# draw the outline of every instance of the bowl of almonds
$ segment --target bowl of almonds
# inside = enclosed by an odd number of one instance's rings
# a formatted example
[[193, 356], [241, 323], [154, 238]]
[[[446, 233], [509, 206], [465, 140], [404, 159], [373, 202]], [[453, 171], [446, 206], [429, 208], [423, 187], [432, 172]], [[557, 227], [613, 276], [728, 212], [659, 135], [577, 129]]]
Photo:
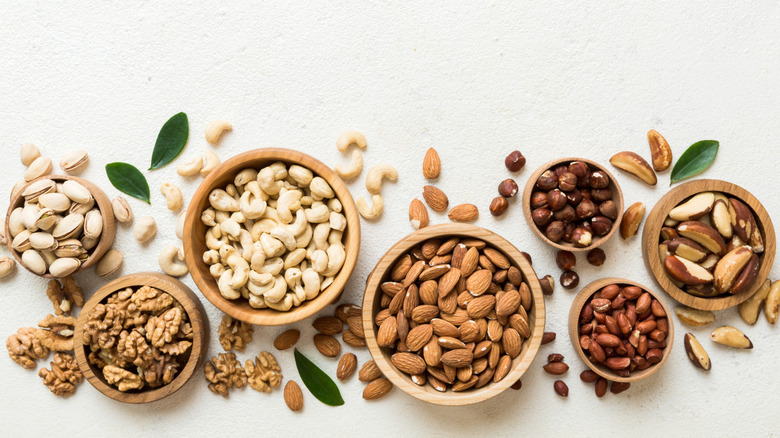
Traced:
[[374, 360], [385, 377], [405, 392], [423, 401], [443, 405], [466, 405], [486, 400], [497, 395], [517, 382], [529, 366], [538, 352], [544, 328], [545, 311], [541, 288], [536, 275], [524, 256], [510, 243], [493, 232], [476, 226], [463, 224], [445, 224], [424, 228], [400, 240], [382, 257], [368, 278], [363, 304], [363, 326], [366, 342]]
[[186, 285], [171, 277], [157, 273], [138, 273], [119, 278], [101, 287], [86, 303], [79, 314], [74, 331], [74, 352], [79, 368], [88, 381], [103, 394], [115, 400], [127, 403], [146, 403], [159, 400], [177, 391], [189, 380], [200, 365], [208, 348], [209, 327], [204, 308], [197, 297]]
[[113, 245], [116, 230], [113, 212], [109, 198], [98, 186], [84, 179], [68, 175], [48, 175], [33, 180], [13, 192], [5, 223], [5, 234], [9, 248], [16, 260], [30, 272], [49, 279], [65, 277], [84, 270], [98, 262]]
[[765, 208], [751, 193], [732, 183], [718, 180], [696, 180], [676, 187], [660, 199], [648, 216], [643, 233], [643, 250], [645, 263], [661, 287], [677, 301], [689, 307], [702, 310], [722, 310], [742, 303], [755, 293], [768, 277], [774, 261], [776, 246], [774, 226]]
[[289, 149], [267, 148], [248, 151], [227, 160], [211, 172], [198, 188], [193, 197], [185, 217], [183, 239], [185, 258], [191, 276], [205, 297], [220, 310], [238, 320], [258, 325], [282, 325], [299, 321], [315, 314], [339, 297], [356, 264], [360, 243], [360, 223], [356, 205], [345, 184], [333, 170], [311, 156]]
[[613, 382], [632, 382], [640, 380], [656, 372], [666, 361], [671, 351], [674, 337], [673, 323], [669, 316], [669, 309], [656, 293], [636, 282], [620, 278], [604, 278], [593, 282], [584, 287], [575, 298], [570, 309], [568, 326], [570, 339], [575, 350], [585, 363], [597, 374]]

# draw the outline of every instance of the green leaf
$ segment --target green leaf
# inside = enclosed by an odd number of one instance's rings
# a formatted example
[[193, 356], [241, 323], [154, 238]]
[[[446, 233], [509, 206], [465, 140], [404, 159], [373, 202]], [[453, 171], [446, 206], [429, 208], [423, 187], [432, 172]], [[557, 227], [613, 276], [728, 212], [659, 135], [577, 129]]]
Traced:
[[294, 355], [298, 372], [303, 382], [310, 392], [319, 400], [323, 403], [330, 406], [340, 406], [345, 403], [336, 384], [332, 379], [312, 362], [295, 348]]
[[717, 154], [719, 147], [719, 142], [714, 140], [702, 140], [691, 145], [680, 157], [675, 164], [671, 173], [671, 184], [696, 175], [707, 169], [713, 162]]
[[185, 146], [188, 138], [189, 130], [188, 119], [186, 113], [180, 112], [169, 119], [162, 127], [158, 135], [153, 153], [149, 170], [154, 170], [164, 166], [174, 160], [181, 152]]
[[141, 172], [135, 167], [127, 163], [119, 162], [106, 164], [106, 173], [113, 186], [122, 192], [128, 195], [144, 201], [150, 204], [150, 190], [147, 181]]

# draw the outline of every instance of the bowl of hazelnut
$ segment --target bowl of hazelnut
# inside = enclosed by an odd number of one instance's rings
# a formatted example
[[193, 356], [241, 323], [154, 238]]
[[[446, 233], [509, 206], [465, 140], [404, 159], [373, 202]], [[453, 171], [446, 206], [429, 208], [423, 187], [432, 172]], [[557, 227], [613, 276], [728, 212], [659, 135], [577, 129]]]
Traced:
[[621, 189], [613, 175], [602, 166], [593, 161], [581, 158], [570, 157], [551, 161], [538, 168], [527, 181], [523, 194], [523, 209], [527, 222], [539, 238], [558, 249], [572, 251], [584, 251], [598, 247], [611, 238], [619, 227], [622, 218], [623, 206], [623, 197]]

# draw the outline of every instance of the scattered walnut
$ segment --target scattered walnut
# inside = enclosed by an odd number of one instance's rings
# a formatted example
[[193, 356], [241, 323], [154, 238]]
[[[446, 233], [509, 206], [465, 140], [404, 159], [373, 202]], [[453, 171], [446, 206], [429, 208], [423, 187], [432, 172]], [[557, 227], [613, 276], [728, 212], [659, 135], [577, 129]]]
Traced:
[[76, 386], [83, 380], [83, 376], [73, 356], [65, 353], [55, 353], [54, 359], [50, 364], [51, 370], [44, 368], [39, 369], [38, 375], [43, 378], [43, 382], [55, 395], [65, 397], [72, 395], [76, 390]]
[[76, 322], [76, 318], [69, 316], [56, 316], [49, 314], [43, 320], [38, 323], [39, 329], [37, 329], [35, 335], [42, 345], [52, 351], [73, 351], [73, 328]]
[[211, 383], [207, 386], [213, 393], [228, 397], [228, 390], [234, 388], [241, 388], [247, 385], [247, 376], [244, 369], [237, 360], [234, 353], [221, 353], [217, 356], [213, 357], [204, 365], [205, 377]]
[[84, 298], [82, 290], [77, 284], [75, 280], [72, 276], [62, 278], [62, 286], [58, 280], [53, 279], [48, 282], [46, 293], [53, 305], [55, 314], [60, 315], [65, 315], [69, 314], [73, 305], [80, 307], [84, 305]]
[[280, 367], [272, 354], [264, 351], [258, 355], [254, 363], [250, 360], [246, 360], [245, 367], [250, 387], [258, 391], [265, 392], [270, 392], [271, 388], [275, 388], [280, 386], [283, 378]]
[[218, 329], [218, 333], [221, 345], [227, 351], [234, 349], [237, 351], [244, 351], [245, 347], [251, 341], [254, 330], [251, 324], [236, 320], [228, 315], [224, 315], [221, 323]]
[[24, 368], [29, 369], [34, 369], [36, 365], [36, 361], [49, 355], [49, 349], [42, 345], [35, 335], [37, 329], [29, 327], [18, 329], [16, 334], [12, 335], [7, 338], [6, 345], [8, 353], [12, 360]]
[[117, 387], [122, 392], [134, 389], [140, 389], [144, 386], [144, 382], [141, 377], [122, 368], [112, 365], [106, 365], [103, 369], [103, 373], [104, 377], [108, 383]]
[[78, 286], [77, 282], [73, 276], [69, 276], [62, 278], [62, 287], [65, 293], [65, 296], [74, 304], [78, 307], [83, 307], [85, 301], [83, 293], [82, 288]]

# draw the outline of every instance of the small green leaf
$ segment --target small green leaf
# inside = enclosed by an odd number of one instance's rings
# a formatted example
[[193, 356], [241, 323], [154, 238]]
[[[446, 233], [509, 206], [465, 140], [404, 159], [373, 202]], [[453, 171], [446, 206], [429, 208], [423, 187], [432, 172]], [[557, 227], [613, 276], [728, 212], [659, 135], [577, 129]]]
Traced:
[[680, 157], [675, 164], [671, 173], [671, 184], [696, 175], [707, 169], [713, 162], [717, 154], [719, 147], [719, 142], [714, 140], [702, 140], [691, 145]]
[[141, 172], [135, 167], [127, 163], [119, 162], [106, 164], [106, 173], [113, 186], [122, 192], [128, 195], [144, 201], [150, 204], [150, 190], [147, 181]]
[[188, 138], [189, 130], [188, 120], [187, 116], [184, 112], [180, 112], [169, 119], [162, 127], [158, 135], [152, 157], [150, 170], [154, 170], [164, 166], [174, 160], [181, 152], [185, 146]]
[[312, 362], [295, 348], [294, 355], [298, 372], [303, 382], [310, 392], [319, 400], [323, 403], [330, 406], [340, 406], [344, 404], [344, 401], [337, 386], [333, 380]]

